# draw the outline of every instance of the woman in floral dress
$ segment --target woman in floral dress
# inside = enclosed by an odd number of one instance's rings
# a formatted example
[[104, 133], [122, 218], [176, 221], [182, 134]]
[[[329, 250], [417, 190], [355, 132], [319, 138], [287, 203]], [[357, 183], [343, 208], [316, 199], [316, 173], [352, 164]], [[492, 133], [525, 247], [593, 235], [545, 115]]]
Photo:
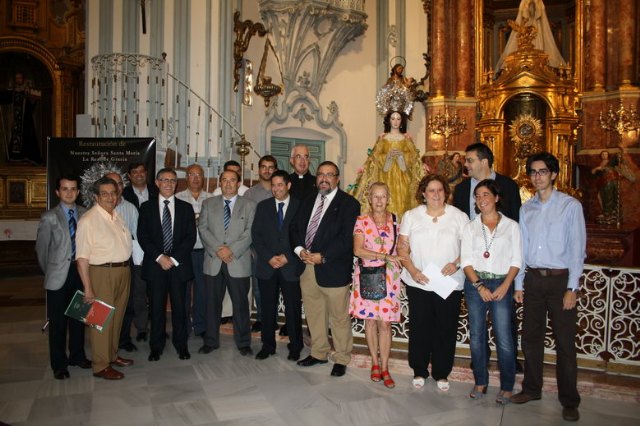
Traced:
[[[391, 323], [400, 321], [400, 303], [398, 299], [400, 290], [400, 259], [397, 255], [395, 249], [399, 229], [394, 215], [386, 210], [390, 200], [389, 187], [381, 182], [375, 182], [368, 188], [370, 209], [368, 214], [358, 217], [354, 230], [354, 255], [359, 258], [355, 268], [353, 289], [350, 300], [350, 313], [354, 318], [364, 319], [367, 344], [372, 357], [371, 380], [377, 382], [382, 381], [386, 387], [393, 388], [395, 384], [388, 371], [388, 363], [392, 338]], [[361, 279], [362, 267], [377, 267], [386, 265], [386, 288], [374, 295], [361, 288]]]

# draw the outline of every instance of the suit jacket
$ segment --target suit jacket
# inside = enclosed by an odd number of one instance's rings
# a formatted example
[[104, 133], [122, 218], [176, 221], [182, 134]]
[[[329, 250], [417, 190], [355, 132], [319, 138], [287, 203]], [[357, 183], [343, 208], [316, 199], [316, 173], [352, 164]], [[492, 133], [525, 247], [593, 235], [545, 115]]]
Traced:
[[[132, 185], [128, 185], [128, 186], [124, 188], [122, 195], [124, 199], [131, 202], [139, 211], [140, 207], [138, 198], [133, 189]], [[154, 184], [147, 184], [147, 189], [149, 193], [149, 199], [153, 198], [157, 198], [159, 194], [159, 188]]]
[[[163, 252], [162, 221], [157, 196], [144, 203], [140, 209], [138, 221], [137, 235], [138, 241], [144, 253], [142, 265], [142, 279], [152, 281], [165, 272], [156, 260]], [[170, 255], [178, 261], [179, 265], [173, 268], [174, 277], [181, 282], [189, 281], [194, 277], [191, 257], [191, 253], [196, 240], [196, 232], [195, 217], [192, 206], [174, 196], [175, 204], [173, 223], [173, 246]]]
[[[336, 189], [337, 193], [328, 207], [320, 222], [310, 250], [314, 253], [320, 252], [326, 259], [326, 263], [315, 265], [316, 282], [323, 287], [342, 287], [350, 284], [352, 280], [353, 250], [353, 235], [354, 227], [357, 217], [360, 213], [360, 205], [357, 200], [340, 189]], [[307, 227], [311, 218], [316, 197], [310, 196], [303, 200], [291, 227], [291, 244], [294, 249], [299, 246], [304, 247]]]
[[[57, 206], [43, 213], [37, 231], [36, 247], [35, 247], [39, 265], [45, 274], [44, 287], [48, 290], [59, 290], [65, 283], [72, 258], [71, 240], [69, 232], [68, 218], [60, 204]], [[87, 211], [84, 207], [76, 205], [78, 219]]]
[[[501, 210], [504, 215], [517, 222], [519, 221], [519, 212], [521, 204], [519, 189], [518, 185], [509, 177], [496, 173], [496, 182], [502, 193], [501, 203], [502, 207]], [[469, 202], [470, 196], [471, 179], [467, 178], [460, 183], [455, 187], [453, 199], [453, 205], [470, 216], [470, 206]]]
[[208, 199], [203, 202], [202, 208], [199, 218], [198, 230], [205, 250], [204, 273], [211, 276], [217, 275], [221, 269], [222, 261], [216, 255], [217, 248], [223, 245], [228, 246], [233, 254], [233, 259], [227, 266], [230, 275], [235, 278], [242, 278], [251, 276], [251, 229], [254, 219], [256, 204], [251, 200], [240, 196], [236, 198], [228, 228], [225, 232], [223, 220], [224, 214], [223, 196], [219, 195]]
[[256, 208], [255, 218], [252, 228], [252, 244], [257, 255], [256, 268], [256, 276], [260, 279], [270, 279], [276, 271], [268, 262], [273, 256], [284, 254], [289, 262], [280, 269], [284, 279], [288, 281], [297, 281], [304, 270], [304, 264], [291, 248], [289, 228], [294, 217], [298, 210], [301, 202], [290, 196], [281, 231], [278, 227], [278, 218], [275, 198], [271, 197], [260, 202]]

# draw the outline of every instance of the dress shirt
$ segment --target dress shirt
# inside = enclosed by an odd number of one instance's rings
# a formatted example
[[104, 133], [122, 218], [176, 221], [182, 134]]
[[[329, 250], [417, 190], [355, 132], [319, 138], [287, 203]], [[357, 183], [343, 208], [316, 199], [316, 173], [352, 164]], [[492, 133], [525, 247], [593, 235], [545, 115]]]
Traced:
[[[470, 179], [469, 212], [469, 216], [470, 220], [474, 220], [477, 215], [478, 215], [475, 211], [475, 201], [474, 192], [475, 188], [481, 180], [478, 180], [472, 177]], [[495, 181], [496, 177], [496, 172], [493, 170], [491, 170], [490, 176], [487, 178]]]
[[79, 220], [76, 235], [76, 258], [88, 259], [90, 265], [99, 265], [112, 262], [123, 262], [130, 259], [132, 252], [132, 237], [125, 222], [114, 209], [113, 216], [96, 203], [92, 208], [87, 211]]
[[[568, 289], [578, 289], [586, 255], [586, 228], [581, 204], [575, 198], [554, 189], [547, 202], [542, 202], [537, 194], [523, 205], [520, 210], [520, 227], [522, 236], [524, 265], [533, 268], [569, 269]], [[523, 284], [525, 272], [524, 267], [516, 278], [516, 290], [523, 290]]]
[[[460, 255], [460, 249], [462, 234], [465, 226], [468, 222], [468, 218], [465, 213], [453, 206], [446, 204], [444, 215], [438, 217], [437, 222], [433, 222], [432, 217], [427, 214], [426, 205], [421, 205], [406, 212], [403, 216], [399, 234], [408, 237], [410, 249], [410, 257], [415, 267], [421, 271], [431, 262], [441, 269], [448, 263], [456, 261]], [[461, 268], [450, 277], [458, 283], [456, 290], [463, 290], [464, 276]], [[403, 281], [418, 285], [404, 267], [400, 276]], [[432, 291], [428, 282], [425, 286], [425, 290]]]
[[138, 202], [139, 207], [143, 203], [149, 200], [149, 192], [147, 186], [145, 185], [143, 190], [139, 191], [136, 187], [132, 185], [132, 189], [134, 193], [137, 196], [139, 203]]
[[283, 208], [283, 217], [286, 217], [286, 213], [289, 205], [290, 203], [290, 196], [287, 196], [287, 198], [283, 200], [279, 200], [274, 197], [276, 212], [278, 211], [278, 206], [280, 202], [284, 203]]
[[[328, 209], [332, 201], [337, 193], [337, 188], [336, 188], [325, 196], [322, 213], [318, 221], [318, 227], [321, 222], [324, 215]], [[311, 214], [307, 228], [311, 222], [311, 219], [314, 215], [321, 201], [321, 196], [318, 192]], [[305, 248], [301, 246], [297, 246], [294, 250], [296, 255], [300, 256], [300, 254]]]
[[[246, 193], [249, 188], [243, 184], [241, 184], [238, 190], [238, 195], [242, 196]], [[214, 196], [222, 195], [222, 191], [220, 187], [219, 186], [214, 190], [213, 195]]]
[[[69, 217], [69, 212], [70, 208], [67, 207], [61, 203], [60, 205], [64, 212], [64, 215], [68, 223]], [[78, 208], [75, 204], [73, 207], [74, 212], [73, 215], [76, 222], [76, 227], [77, 229], [78, 215]]]
[[171, 216], [172, 230], [174, 229], [175, 211], [175, 198], [173, 195], [169, 198], [165, 198], [161, 195], [159, 195], [158, 198], [159, 211], [160, 215], [161, 223], [162, 221], [165, 205], [164, 200], [169, 200], [168, 208]]
[[130, 202], [121, 197], [120, 202], [115, 209], [127, 225], [133, 239], [132, 250], [132, 259], [135, 265], [141, 265], [143, 259], [144, 253], [136, 238], [139, 213], [135, 206]]
[[[201, 209], [202, 211], [202, 203], [207, 199], [212, 197], [212, 194], [204, 191], [201, 191], [197, 201], [193, 196], [190, 190], [186, 189], [186, 190], [180, 192], [175, 195], [178, 198], [191, 204], [193, 208], [196, 220], [196, 229]], [[199, 232], [198, 230], [196, 242], [193, 249], [202, 249], [203, 247], [202, 241], [201, 241]]]
[[236, 201], [239, 195], [235, 195], [230, 199], [228, 199], [223, 196], [222, 195], [223, 205], [224, 206], [226, 200], [228, 200], [230, 201], [229, 206], [230, 210], [230, 214], [233, 215], [233, 212]]
[[[493, 242], [491, 231], [482, 223], [480, 215], [466, 225], [463, 232], [461, 248], [461, 257], [460, 268], [463, 269], [467, 266], [472, 266], [476, 271], [487, 272], [499, 275], [506, 275], [511, 267], [523, 268], [522, 259], [521, 232], [518, 223], [500, 213], [501, 218], [496, 228]], [[486, 244], [491, 244], [489, 258], [483, 257], [486, 250], [484, 235], [486, 235]], [[486, 230], [483, 236], [482, 226]]]

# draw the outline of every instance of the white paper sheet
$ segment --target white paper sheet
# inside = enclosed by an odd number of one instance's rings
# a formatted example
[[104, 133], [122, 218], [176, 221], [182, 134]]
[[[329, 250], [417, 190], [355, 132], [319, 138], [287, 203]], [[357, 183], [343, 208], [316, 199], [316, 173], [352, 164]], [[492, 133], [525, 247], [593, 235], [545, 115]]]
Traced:
[[422, 273], [429, 278], [429, 282], [424, 285], [411, 282], [407, 280], [404, 284], [427, 291], [432, 291], [434, 292], [444, 299], [447, 299], [450, 294], [457, 288], [459, 283], [456, 280], [449, 276], [445, 276], [441, 273], [441, 269], [431, 262], [423, 269]]

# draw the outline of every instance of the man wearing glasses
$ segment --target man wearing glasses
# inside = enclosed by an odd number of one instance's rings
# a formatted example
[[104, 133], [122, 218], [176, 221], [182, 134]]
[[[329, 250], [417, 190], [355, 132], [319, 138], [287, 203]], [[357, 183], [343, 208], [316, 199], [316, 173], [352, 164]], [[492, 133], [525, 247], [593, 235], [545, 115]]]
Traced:
[[155, 182], [160, 191], [158, 196], [141, 205], [137, 233], [139, 242], [144, 252], [142, 267], [142, 277], [148, 284], [150, 296], [151, 322], [150, 349], [149, 361], [159, 361], [166, 342], [166, 303], [168, 294], [171, 302], [172, 312], [172, 342], [181, 360], [188, 360], [190, 356], [187, 345], [187, 332], [185, 302], [185, 288], [188, 281], [193, 279], [193, 270], [191, 260], [191, 253], [196, 240], [195, 212], [190, 204], [173, 196], [177, 185], [177, 175], [173, 169], [164, 168], [157, 173]]
[[306, 145], [300, 144], [294, 146], [292, 149], [290, 159], [290, 163], [294, 169], [294, 172], [290, 174], [291, 186], [290, 195], [301, 201], [308, 196], [317, 192], [316, 181], [316, 177], [309, 172], [310, 161], [309, 160], [309, 151]]
[[[187, 333], [189, 334], [192, 326], [195, 335], [202, 337], [205, 331], [204, 280], [203, 266], [204, 260], [204, 248], [198, 233], [196, 241], [191, 253], [191, 258], [194, 275], [193, 281], [188, 281], [185, 290], [185, 306], [187, 318]], [[188, 165], [186, 178], [187, 184], [187, 189], [176, 194], [176, 198], [180, 199], [191, 204], [195, 215], [196, 227], [202, 206], [204, 201], [212, 196], [212, 194], [203, 190], [205, 180], [203, 168], [197, 164]]]
[[522, 392], [513, 396], [511, 401], [518, 404], [541, 399], [543, 376], [544, 346], [548, 312], [554, 334], [556, 350], [558, 397], [563, 407], [563, 420], [576, 422], [579, 418], [580, 395], [577, 390], [577, 364], [575, 343], [577, 316], [576, 299], [586, 251], [586, 228], [581, 204], [575, 198], [554, 189], [553, 184], [559, 173], [559, 163], [556, 157], [546, 151], [533, 155], [527, 159], [526, 170], [537, 193], [520, 208], [520, 222], [523, 246], [523, 257], [526, 267], [521, 269], [516, 279], [514, 299], [520, 303], [524, 301], [524, 308], [522, 332], [522, 345], [525, 358], [525, 367]]

